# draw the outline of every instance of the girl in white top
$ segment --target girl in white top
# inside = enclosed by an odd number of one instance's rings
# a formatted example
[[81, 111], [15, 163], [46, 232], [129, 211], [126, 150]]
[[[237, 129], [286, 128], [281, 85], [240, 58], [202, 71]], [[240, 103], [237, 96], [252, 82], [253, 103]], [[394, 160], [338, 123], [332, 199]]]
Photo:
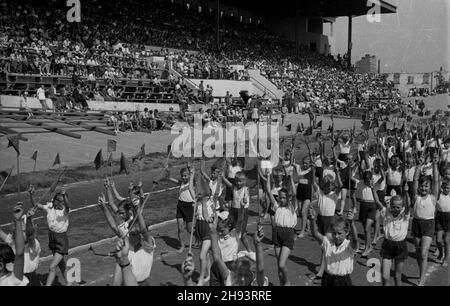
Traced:
[[224, 209], [220, 203], [219, 199], [221, 196], [223, 192], [224, 188], [224, 186], [221, 180], [222, 174], [222, 169], [218, 168], [217, 165], [215, 165], [211, 166], [211, 172], [210, 176], [206, 173], [205, 168], [205, 163], [203, 159], [201, 162], [201, 173], [204, 178], [209, 182], [209, 185], [211, 193], [211, 200], [212, 200], [214, 204], [214, 208], [217, 212]]
[[428, 257], [429, 248], [433, 239], [435, 228], [435, 219], [434, 221], [437, 200], [439, 195], [439, 186], [438, 159], [436, 155], [433, 160], [433, 177], [432, 182], [428, 176], [421, 176], [423, 163], [419, 164], [416, 169], [414, 179], [412, 195], [413, 211], [412, 234], [415, 238], [417, 259], [419, 267], [420, 275], [419, 286], [423, 286], [425, 281], [425, 277], [427, 269]]
[[[58, 191], [54, 196], [52, 201], [44, 205], [40, 203], [35, 203], [33, 197], [34, 189], [32, 185], [28, 190], [31, 202], [35, 209], [39, 208], [46, 211], [47, 215], [47, 220], [49, 231], [49, 246], [53, 254], [53, 258], [50, 265], [50, 269], [45, 286], [52, 286], [54, 280], [56, 276], [56, 268], [58, 267], [61, 271], [65, 283], [69, 285], [65, 276], [65, 267], [66, 269], [65, 257], [68, 253], [69, 244], [67, 232], [69, 224], [69, 204], [68, 197], [64, 188]], [[42, 200], [43, 202], [47, 200], [45, 196]]]
[[364, 228], [365, 238], [365, 249], [361, 257], [367, 257], [373, 250], [372, 246], [372, 242], [377, 240], [377, 233], [375, 230], [374, 240], [372, 240], [371, 233], [373, 225], [377, 218], [378, 203], [380, 203], [378, 196], [374, 188], [374, 184], [372, 174], [371, 170], [365, 171], [362, 175], [363, 180], [362, 181], [352, 178], [357, 182], [356, 187], [355, 196], [357, 200], [360, 204], [359, 219], [362, 223]]
[[[278, 200], [276, 200], [272, 193], [269, 193], [269, 197], [275, 211], [274, 220], [274, 226], [272, 230], [272, 240], [274, 244], [275, 255], [277, 259], [278, 272], [281, 286], [289, 286], [288, 273], [286, 265], [286, 262], [294, 245], [295, 227], [297, 223], [297, 200], [295, 194], [295, 184], [291, 175], [289, 179], [291, 183], [290, 191], [284, 188], [280, 189], [278, 193]], [[270, 176], [269, 176], [266, 183], [268, 190], [270, 187]]]
[[[224, 261], [219, 242], [218, 225], [218, 218], [216, 217], [213, 222], [209, 224], [211, 233], [211, 245], [214, 261], [213, 266], [217, 269], [218, 282], [214, 285], [229, 286], [268, 286], [269, 282], [267, 277], [264, 274], [264, 263], [263, 252], [261, 242], [264, 237], [264, 233], [261, 226], [258, 227], [254, 234], [255, 258], [250, 260], [245, 257], [240, 258], [236, 258], [231, 262], [226, 263]], [[192, 258], [192, 254], [188, 254], [187, 258], [182, 265], [183, 276], [185, 285], [190, 286], [194, 285], [192, 277], [195, 266]], [[254, 273], [252, 270], [252, 261], [256, 260], [256, 278]]]
[[224, 183], [230, 188], [232, 188], [232, 197], [231, 206], [229, 212], [231, 217], [235, 223], [235, 227], [240, 238], [242, 243], [248, 252], [250, 251], [248, 243], [246, 237], [246, 231], [248, 220], [248, 209], [250, 201], [250, 194], [249, 190], [247, 186], [245, 186], [247, 179], [244, 172], [238, 172], [235, 177], [234, 185], [224, 177], [222, 177]]
[[444, 179], [441, 185], [441, 192], [439, 195], [437, 203], [436, 226], [437, 235], [436, 238], [437, 246], [439, 253], [437, 260], [447, 267], [448, 263], [448, 259], [450, 244], [450, 180]]
[[[347, 220], [342, 217], [337, 217], [332, 224], [331, 229], [331, 239], [327, 235], [323, 235], [318, 231], [315, 219], [317, 214], [312, 206], [309, 211], [310, 226], [312, 235], [321, 246], [323, 253], [323, 262], [324, 270], [322, 278], [322, 286], [326, 287], [333, 286], [352, 286], [352, 282], [350, 276], [353, 271], [355, 253], [359, 248], [358, 243], [356, 226], [353, 220], [353, 211], [349, 211], [347, 215]], [[350, 233], [350, 240], [346, 238]]]
[[403, 200], [401, 196], [397, 195], [391, 198], [389, 206], [382, 208], [381, 213], [384, 223], [384, 234], [385, 238], [382, 245], [381, 255], [382, 259], [382, 280], [384, 286], [389, 286], [392, 263], [393, 260], [395, 264], [394, 273], [395, 271], [395, 284], [399, 287], [402, 283], [402, 274], [404, 262], [408, 257], [408, 250], [406, 242], [410, 217], [410, 202], [409, 198], [408, 187], [405, 185], [405, 195]]
[[272, 170], [273, 166], [271, 161], [267, 158], [263, 158], [258, 160], [258, 172], [259, 198], [261, 210], [260, 217], [267, 219], [268, 217], [269, 201], [267, 197], [268, 193], [265, 189], [266, 183], [266, 177], [272, 174]]
[[180, 244], [180, 249], [178, 250], [180, 253], [184, 251], [185, 245], [184, 241], [184, 237], [186, 233], [190, 233], [191, 230], [194, 211], [194, 181], [193, 168], [189, 166], [180, 170], [180, 176], [181, 176], [179, 180], [171, 177], [169, 177], [169, 180], [175, 183], [180, 185], [178, 201], [176, 214], [178, 233], [178, 237]]
[[[0, 244], [0, 286], [26, 286], [28, 283], [28, 279], [24, 275], [24, 258], [25, 242], [22, 219], [24, 212], [21, 203], [14, 207], [13, 211], [15, 231], [15, 235], [16, 239], [14, 241], [15, 249], [15, 253], [9, 245], [5, 244]], [[8, 265], [12, 264], [14, 269], [8, 269]]]
[[401, 195], [401, 187], [403, 176], [403, 172], [400, 166], [399, 159], [398, 155], [393, 155], [389, 160], [389, 164], [388, 168], [386, 172], [386, 180], [387, 186], [386, 195], [389, 196], [397, 195]]

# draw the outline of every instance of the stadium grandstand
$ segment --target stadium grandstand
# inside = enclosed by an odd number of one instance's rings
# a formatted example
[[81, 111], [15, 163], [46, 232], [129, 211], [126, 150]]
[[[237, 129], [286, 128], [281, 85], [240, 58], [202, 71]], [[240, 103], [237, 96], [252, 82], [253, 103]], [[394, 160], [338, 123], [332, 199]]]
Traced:
[[[378, 76], [357, 75], [348, 64], [351, 50], [351, 17], [365, 14], [368, 9], [364, 1], [283, 1], [277, 5], [268, 5], [254, 2], [214, 1], [89, 1], [82, 4], [81, 21], [70, 23], [65, 20], [67, 9], [65, 1], [3, 1], [0, 18], [0, 90], [2, 107], [43, 107], [43, 98], [37, 96], [39, 87], [43, 86], [47, 106], [55, 110], [99, 110], [142, 111], [146, 108], [164, 111], [172, 110], [188, 109], [189, 105], [217, 103], [248, 103], [250, 95], [254, 103], [288, 105], [289, 110], [311, 104], [314, 108], [326, 111], [334, 107], [344, 111], [368, 97], [392, 97], [392, 86]], [[333, 22], [337, 16], [349, 16], [349, 52], [342, 56], [331, 56], [329, 40], [323, 33], [324, 24]], [[382, 13], [394, 13], [396, 8], [381, 0]]]

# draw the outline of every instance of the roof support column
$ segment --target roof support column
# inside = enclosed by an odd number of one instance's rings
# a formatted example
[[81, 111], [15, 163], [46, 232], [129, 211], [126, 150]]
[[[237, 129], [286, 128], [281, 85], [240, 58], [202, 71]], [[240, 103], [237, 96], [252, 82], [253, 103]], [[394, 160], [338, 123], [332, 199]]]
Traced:
[[217, 52], [220, 52], [220, 32], [219, 28], [220, 24], [220, 0], [217, 0], [216, 2], [217, 6], [216, 15], [216, 44]]
[[348, 59], [347, 57], [348, 65], [349, 70], [351, 67], [352, 42], [352, 17], [351, 13], [348, 17], [348, 49], [347, 53]]

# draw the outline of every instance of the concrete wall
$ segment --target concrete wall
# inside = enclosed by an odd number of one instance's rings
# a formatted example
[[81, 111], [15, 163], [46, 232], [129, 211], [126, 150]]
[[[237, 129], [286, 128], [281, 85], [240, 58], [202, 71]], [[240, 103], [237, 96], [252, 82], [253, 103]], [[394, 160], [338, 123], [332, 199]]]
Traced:
[[[226, 91], [229, 91], [233, 97], [239, 97], [239, 92], [243, 90], [247, 90], [250, 95], [254, 93], [253, 88], [252, 82], [248, 81], [244, 81], [222, 80], [216, 80], [204, 79], [203, 82], [205, 89], [207, 85], [213, 86], [213, 96], [218, 96], [222, 97], [226, 95]], [[201, 79], [189, 79], [197, 86], [200, 84]]]
[[[180, 110], [178, 104], [156, 103], [139, 103], [129, 102], [97, 101], [87, 101], [90, 109], [94, 111], [106, 110], [117, 111], [133, 111], [138, 110], [143, 111], [146, 107], [150, 109], [157, 109], [160, 111], [168, 111], [171, 106], [175, 112]], [[41, 104], [37, 98], [27, 98], [26, 104], [20, 96], [14, 96], [0, 95], [0, 104], [3, 108], [7, 108], [16, 109], [20, 107], [37, 108], [41, 108]], [[49, 99], [47, 99], [47, 104], [49, 108], [53, 108], [52, 101]]]

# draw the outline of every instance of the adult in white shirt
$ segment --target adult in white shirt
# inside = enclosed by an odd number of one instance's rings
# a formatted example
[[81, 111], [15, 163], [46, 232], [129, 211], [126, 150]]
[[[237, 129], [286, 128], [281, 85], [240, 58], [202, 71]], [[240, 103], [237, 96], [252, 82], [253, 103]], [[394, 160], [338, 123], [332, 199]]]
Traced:
[[46, 102], [46, 99], [44, 86], [42, 83], [39, 89], [38, 89], [36, 94], [38, 99], [41, 104], [42, 108], [44, 112], [47, 110], [48, 106]]

